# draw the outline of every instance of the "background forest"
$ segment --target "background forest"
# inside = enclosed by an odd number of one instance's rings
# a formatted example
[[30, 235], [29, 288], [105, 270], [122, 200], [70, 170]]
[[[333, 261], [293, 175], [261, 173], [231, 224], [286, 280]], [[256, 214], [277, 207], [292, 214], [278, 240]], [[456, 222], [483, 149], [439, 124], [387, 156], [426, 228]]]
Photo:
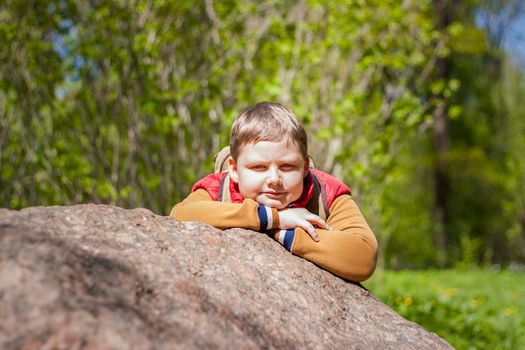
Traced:
[[520, 269], [525, 260], [525, 58], [518, 53], [525, 45], [516, 28], [525, 26], [525, 5], [520, 1], [447, 0], [389, 1], [370, 0], [342, 1], [309, 0], [287, 1], [204, 0], [200, 1], [133, 0], [126, 1], [2, 0], [0, 10], [0, 206], [17, 209], [28, 206], [95, 202], [128, 207], [145, 207], [164, 215], [189, 192], [194, 181], [211, 171], [213, 154], [228, 142], [229, 127], [237, 114], [247, 106], [263, 100], [278, 101], [290, 107], [306, 125], [310, 136], [310, 150], [319, 168], [342, 178], [349, 185], [380, 241], [382, 265], [389, 268], [461, 267], [502, 265]]
[[29, 206], [104, 203], [128, 208], [146, 207], [163, 216], [190, 191], [193, 182], [213, 170], [213, 155], [227, 143], [232, 120], [246, 107], [260, 101], [278, 101], [290, 107], [303, 122], [309, 134], [310, 151], [318, 167], [346, 181], [380, 241], [380, 267], [365, 286], [403, 316], [440, 335], [458, 349], [525, 349], [525, 108], [525, 2], [517, 0], [366, 0], [340, 1], [318, 0], [196, 0], [0, 0], [0, 207], [19, 209]]

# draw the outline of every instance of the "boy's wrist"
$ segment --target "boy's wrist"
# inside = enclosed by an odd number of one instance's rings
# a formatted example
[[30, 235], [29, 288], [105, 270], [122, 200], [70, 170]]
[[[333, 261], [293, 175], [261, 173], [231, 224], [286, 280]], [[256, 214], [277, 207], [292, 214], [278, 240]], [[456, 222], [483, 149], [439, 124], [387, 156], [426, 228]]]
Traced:
[[289, 251], [291, 251], [292, 245], [295, 235], [295, 229], [281, 229], [278, 234], [278, 236], [277, 240]]
[[264, 231], [279, 227], [279, 217], [277, 209], [269, 207], [259, 204], [257, 212], [259, 218], [260, 226], [260, 231]]

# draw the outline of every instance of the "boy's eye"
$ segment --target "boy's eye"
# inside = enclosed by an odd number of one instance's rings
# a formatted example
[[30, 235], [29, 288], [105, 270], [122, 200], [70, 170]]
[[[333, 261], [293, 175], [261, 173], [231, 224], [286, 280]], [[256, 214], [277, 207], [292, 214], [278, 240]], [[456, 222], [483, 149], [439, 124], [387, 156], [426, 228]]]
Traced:
[[294, 164], [284, 164], [280, 166], [282, 167], [280, 168], [286, 169], [284, 170], [289, 169], [295, 169], [297, 166]]
[[251, 169], [258, 170], [262, 170], [266, 168], [264, 165], [260, 164], [256, 165], [251, 166]]

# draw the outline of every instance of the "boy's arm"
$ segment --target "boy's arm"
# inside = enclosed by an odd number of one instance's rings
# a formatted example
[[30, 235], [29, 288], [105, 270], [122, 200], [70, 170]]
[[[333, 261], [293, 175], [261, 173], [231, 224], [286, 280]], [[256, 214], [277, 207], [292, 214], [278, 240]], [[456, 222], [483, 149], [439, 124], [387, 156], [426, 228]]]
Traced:
[[235, 227], [240, 228], [245, 228], [260, 231], [279, 227], [279, 217], [276, 209], [263, 206], [250, 199], [245, 199], [243, 203], [229, 203], [214, 201], [208, 192], [203, 189], [198, 189], [190, 194], [186, 199], [174, 206], [174, 207], [169, 215], [180, 221], [201, 221], [221, 229], [231, 228]]
[[377, 240], [353, 199], [348, 195], [341, 195], [335, 200], [330, 209], [330, 215], [327, 222], [334, 230], [330, 231], [322, 229], [316, 229], [320, 241], [315, 242], [305, 230], [299, 227], [292, 230], [282, 230], [275, 233], [274, 238], [281, 242], [291, 252], [306, 259], [331, 272], [346, 279], [359, 282], [365, 280], [371, 276], [375, 268], [377, 257]]

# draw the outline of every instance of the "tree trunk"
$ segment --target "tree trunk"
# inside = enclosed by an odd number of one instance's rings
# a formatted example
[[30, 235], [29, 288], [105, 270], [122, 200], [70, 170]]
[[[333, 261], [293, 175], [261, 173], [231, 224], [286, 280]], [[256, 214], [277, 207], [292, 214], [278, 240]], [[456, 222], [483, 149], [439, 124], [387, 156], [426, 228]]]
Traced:
[[[435, 241], [438, 252], [438, 263], [442, 265], [446, 264], [447, 248], [449, 230], [449, 210], [450, 179], [447, 159], [450, 148], [450, 137], [448, 107], [445, 96], [442, 91], [435, 97], [444, 102], [438, 107], [434, 113], [433, 144], [435, 149], [436, 159], [434, 165], [434, 188], [435, 194], [433, 214], [436, 221]], [[455, 2], [448, 0], [435, 0], [433, 5], [435, 10], [437, 21], [437, 27], [441, 32], [445, 32], [447, 27], [452, 23], [455, 10]], [[451, 62], [449, 57], [442, 57], [436, 63], [436, 80], [449, 81], [451, 77]]]

